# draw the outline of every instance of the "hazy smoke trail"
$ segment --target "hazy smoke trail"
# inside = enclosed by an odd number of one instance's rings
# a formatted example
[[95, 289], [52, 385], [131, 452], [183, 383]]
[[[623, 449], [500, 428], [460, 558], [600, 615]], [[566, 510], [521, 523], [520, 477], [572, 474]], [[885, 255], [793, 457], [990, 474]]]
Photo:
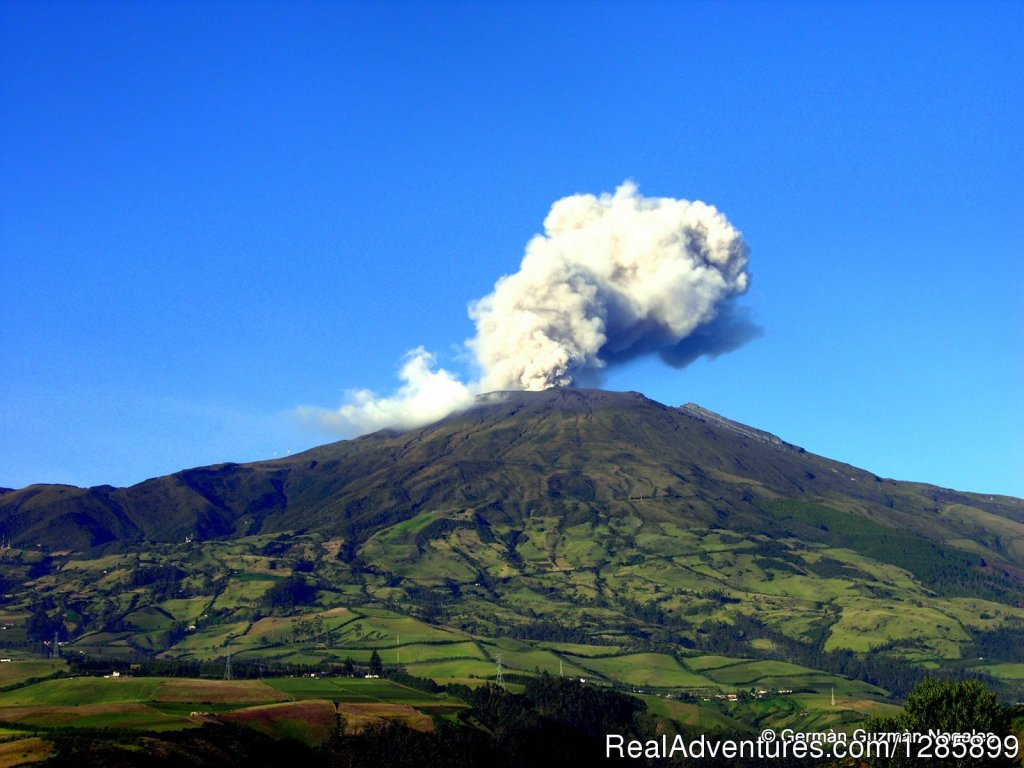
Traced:
[[317, 407], [301, 406], [296, 410], [300, 420], [341, 435], [354, 436], [387, 427], [409, 428], [435, 421], [472, 403], [475, 390], [457, 380], [456, 375], [443, 369], [435, 369], [435, 358], [421, 346], [408, 352], [399, 374], [402, 385], [391, 397], [379, 397], [370, 390], [355, 390], [348, 393], [348, 402], [336, 410], [327, 410]]
[[352, 392], [349, 402], [336, 411], [303, 408], [301, 414], [336, 432], [355, 434], [387, 426], [409, 427], [429, 422], [471, 403], [478, 392], [515, 389], [536, 390], [571, 384], [578, 375], [591, 376], [607, 366], [645, 353], [658, 352], [667, 363], [681, 367], [702, 354], [714, 355], [733, 349], [758, 333], [743, 315], [730, 310], [729, 300], [747, 291], [747, 248], [738, 231], [712, 205], [669, 198], [644, 198], [632, 183], [625, 183], [612, 195], [574, 195], [555, 202], [545, 220], [543, 233], [530, 240], [518, 272], [499, 278], [492, 293], [470, 305], [469, 313], [476, 325], [476, 336], [467, 342], [479, 366], [480, 378], [465, 385], [448, 371], [434, 368], [434, 360], [422, 347], [410, 353], [400, 375], [404, 383], [394, 395], [382, 399], [367, 391]]

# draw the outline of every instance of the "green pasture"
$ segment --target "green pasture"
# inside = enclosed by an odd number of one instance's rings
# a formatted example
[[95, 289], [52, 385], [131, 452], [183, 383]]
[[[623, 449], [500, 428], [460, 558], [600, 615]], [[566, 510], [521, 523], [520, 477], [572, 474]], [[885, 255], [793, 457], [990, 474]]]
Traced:
[[715, 705], [705, 702], [690, 703], [664, 697], [645, 694], [637, 696], [646, 703], [649, 712], [672, 720], [683, 725], [699, 727], [702, 732], [721, 730], [735, 733], [745, 731], [745, 726], [727, 716]]
[[188, 598], [168, 599], [157, 605], [169, 613], [178, 621], [195, 622], [203, 614], [208, 612], [212, 598], [208, 596], [202, 596]]
[[618, 654], [622, 646], [614, 645], [597, 645], [570, 643], [552, 642], [542, 642], [537, 644], [538, 647], [547, 649], [566, 654], [585, 657], [606, 656], [610, 656]]
[[476, 642], [464, 641], [462, 642], [436, 643], [405, 643], [397, 648], [379, 650], [384, 663], [392, 663], [397, 661], [400, 653], [402, 664], [460, 659], [486, 659]]
[[713, 655], [701, 655], [699, 656], [686, 657], [682, 660], [685, 666], [695, 672], [707, 672], [710, 670], [715, 670], [739, 664], [745, 664], [749, 660], [723, 656]]
[[176, 618], [159, 607], [145, 607], [127, 614], [124, 622], [134, 629], [145, 631], [162, 630], [169, 628]]
[[752, 686], [764, 678], [781, 679], [797, 679], [803, 676], [821, 674], [814, 670], [798, 665], [787, 662], [767, 660], [755, 660], [713, 668], [705, 668], [704, 673], [707, 677], [721, 684], [740, 688]]
[[717, 688], [716, 683], [706, 677], [686, 669], [673, 657], [667, 654], [639, 653], [613, 657], [571, 657], [579, 666], [609, 679], [631, 685], [670, 688]]
[[360, 610], [361, 617], [347, 623], [335, 634], [335, 647], [342, 647], [346, 644], [356, 647], [369, 648], [393, 647], [399, 643], [424, 643], [461, 641], [467, 638], [466, 634], [441, 628], [407, 617], [380, 610]]
[[274, 584], [274, 580], [265, 577], [249, 578], [241, 578], [234, 576], [221, 593], [217, 595], [212, 607], [214, 609], [230, 609], [245, 605], [250, 605], [258, 602], [263, 596]]
[[940, 658], [958, 658], [960, 645], [969, 642], [970, 638], [959, 621], [933, 606], [920, 602], [890, 602], [860, 598], [843, 603], [840, 621], [832, 626], [826, 646], [827, 650], [846, 648], [861, 652], [869, 652], [872, 647], [893, 640], [912, 640], [920, 642]]
[[295, 677], [296, 678], [268, 678], [265, 682], [277, 690], [296, 699], [324, 699], [352, 703], [402, 703], [435, 702], [439, 700], [437, 696], [412, 689], [394, 682], [384, 679], [349, 678], [341, 677], [323, 678]]
[[[131, 703], [112, 706], [108, 704], [86, 704], [56, 707], [40, 707], [34, 711], [19, 710], [16, 721], [27, 726], [53, 727], [139, 729], [149, 731], [179, 730], [196, 726], [186, 716], [162, 711], [140, 703]], [[10, 713], [0, 707], [0, 718], [11, 717]]]
[[413, 675], [438, 680], [447, 680], [472, 678], [491, 679], [495, 677], [497, 670], [496, 663], [473, 659], [460, 659], [440, 662], [426, 662], [403, 664], [409, 673]]
[[201, 627], [198, 631], [190, 633], [180, 642], [174, 646], [175, 655], [190, 655], [195, 657], [208, 659], [226, 655], [228, 646], [232, 643], [233, 639], [241, 636], [245, 633], [249, 626], [248, 622], [234, 622], [230, 623]]
[[544, 672], [555, 675], [562, 674], [585, 677], [591, 674], [586, 667], [581, 666], [570, 655], [558, 655], [549, 650], [518, 643], [510, 640], [500, 640], [493, 643], [483, 643], [484, 648], [492, 660], [492, 668], [496, 669], [496, 662], [499, 655], [504, 669], [527, 673]]
[[1008, 680], [1019, 681], [1024, 680], [1024, 663], [994, 663], [972, 667], [972, 670], [988, 674], [994, 677]]
[[168, 678], [140, 678], [122, 677], [114, 679], [105, 679], [101, 677], [77, 677], [45, 681], [0, 693], [0, 707], [29, 706], [70, 706], [84, 704], [143, 702], [156, 700], [161, 683]]
[[24, 660], [16, 659], [10, 662], [0, 663], [0, 689], [7, 688], [22, 684], [29, 680], [46, 677], [65, 670], [67, 664], [62, 660], [28, 659]]

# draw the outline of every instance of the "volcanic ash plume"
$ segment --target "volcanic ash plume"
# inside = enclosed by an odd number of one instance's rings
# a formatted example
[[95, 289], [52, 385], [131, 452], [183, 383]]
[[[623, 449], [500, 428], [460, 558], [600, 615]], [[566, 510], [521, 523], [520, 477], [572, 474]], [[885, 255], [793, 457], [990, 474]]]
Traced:
[[498, 390], [538, 390], [571, 384], [581, 376], [592, 377], [606, 367], [642, 354], [658, 352], [667, 363], [681, 368], [702, 354], [713, 356], [736, 347], [757, 334], [757, 329], [732, 308], [729, 300], [747, 291], [747, 248], [738, 231], [712, 205], [669, 198], [644, 198], [632, 183], [625, 183], [612, 195], [574, 195], [555, 202], [544, 222], [544, 232], [530, 240], [518, 272], [499, 278], [492, 293], [469, 306], [477, 334], [467, 342], [479, 367], [480, 378], [465, 385], [444, 369], [435, 370], [433, 358], [421, 348], [410, 353], [400, 375], [405, 383], [392, 397], [380, 398], [366, 391], [355, 392], [339, 410], [301, 409], [304, 415], [335, 431], [350, 434], [386, 426], [409, 427], [429, 422], [469, 404], [476, 393]]
[[531, 239], [518, 273], [499, 279], [493, 293], [472, 305], [469, 312], [477, 327], [477, 336], [469, 342], [483, 373], [480, 385], [483, 391], [511, 389], [539, 390], [571, 384], [577, 372], [605, 367], [609, 360], [676, 346], [697, 328], [713, 319], [723, 301], [745, 292], [748, 284], [746, 247], [738, 231], [711, 205], [668, 198], [642, 198], [633, 184], [626, 183], [611, 196], [575, 195], [555, 202], [544, 223], [545, 233]]

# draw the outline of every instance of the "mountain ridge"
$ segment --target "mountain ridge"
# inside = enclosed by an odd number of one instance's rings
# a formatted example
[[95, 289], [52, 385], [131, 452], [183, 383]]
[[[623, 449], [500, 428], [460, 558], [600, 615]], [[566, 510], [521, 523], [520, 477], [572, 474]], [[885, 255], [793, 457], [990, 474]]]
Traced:
[[[634, 393], [557, 390], [495, 394], [431, 425], [323, 445], [284, 459], [193, 468], [124, 488], [37, 485], [0, 496], [0, 534], [14, 546], [1, 549], [4, 608], [28, 641], [66, 632], [76, 652], [165, 658], [217, 658], [229, 642], [238, 659], [297, 659], [316, 664], [344, 660], [349, 627], [367, 642], [390, 645], [397, 617], [409, 617], [402, 659], [424, 650], [411, 633], [449, 638], [455, 667], [424, 661], [414, 668], [434, 675], [490, 674], [497, 652], [528, 673], [543, 656], [545, 669], [559, 669], [559, 660], [539, 644], [568, 643], [566, 663], [591, 667], [571, 655], [579, 643], [622, 657], [603, 672], [609, 680], [627, 680], [633, 659], [653, 657], [684, 685], [707, 685], [699, 668], [682, 673], [679, 659], [693, 652], [740, 659], [771, 659], [843, 676], [904, 694], [926, 668], [1001, 676], [1007, 691], [1020, 689], [1014, 666], [1024, 661], [1024, 531], [1021, 502], [892, 480], [819, 456], [696, 406], [669, 407]], [[332, 625], [340, 646], [307, 635], [316, 617]], [[818, 676], [814, 685], [831, 686], [836, 678]]]
[[[0, 494], [0, 527], [16, 543], [42, 543], [84, 548], [116, 542], [175, 541], [189, 535], [210, 538], [313, 528], [360, 539], [379, 527], [435, 507], [473, 507], [515, 517], [528, 516], [532, 505], [614, 504], [637, 497], [664, 504], [688, 504], [691, 513], [705, 517], [754, 513], [753, 497], [786, 497], [823, 501], [840, 496], [860, 514], [904, 527], [906, 516], [958, 504], [1019, 523], [1024, 503], [1011, 497], [996, 497], [880, 478], [870, 472], [805, 451], [770, 433], [731, 420], [693, 404], [673, 408], [632, 392], [560, 388], [537, 392], [500, 392], [481, 396], [475, 404], [429, 425], [401, 432], [389, 430], [324, 445], [281, 459], [196, 467], [121, 488], [37, 484]], [[988, 553], [1024, 568], [1024, 541], [1007, 554]], [[946, 538], [969, 538], [969, 526], [953, 525]]]

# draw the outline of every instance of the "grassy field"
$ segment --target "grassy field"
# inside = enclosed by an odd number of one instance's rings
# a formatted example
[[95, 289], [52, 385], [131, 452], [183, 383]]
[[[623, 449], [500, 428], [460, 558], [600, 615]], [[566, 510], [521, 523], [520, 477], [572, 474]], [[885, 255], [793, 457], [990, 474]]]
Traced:
[[[772, 687], [792, 688], [791, 681], [798, 681], [805, 676], [820, 675], [820, 673], [798, 665], [779, 661], [760, 660], [737, 663], [713, 668], [705, 668], [704, 674], [715, 681], [736, 688], [744, 688], [757, 685], [761, 680], [770, 679], [776, 683]], [[781, 685], [777, 684], [780, 680], [785, 682]]]
[[390, 721], [396, 721], [414, 729], [424, 731], [433, 731], [433, 722], [430, 716], [408, 705], [398, 704], [369, 704], [351, 703], [338, 705], [337, 710], [344, 734], [358, 733], [368, 727]]
[[46, 706], [0, 707], [0, 719], [29, 726], [56, 727], [141, 729], [149, 731], [176, 730], [194, 726], [192, 722], [181, 714], [164, 711], [139, 702], [96, 704], [84, 703], [71, 706]]
[[575, 643], [551, 642], [540, 642], [537, 647], [549, 649], [561, 653], [584, 657], [599, 656], [606, 656], [615, 655], [620, 652], [622, 646], [614, 645], [594, 645]]
[[1010, 680], [1024, 680], [1024, 663], [997, 663], [988, 665], [972, 667], [973, 670], [986, 673], [995, 677]]
[[703, 732], [710, 732], [718, 730], [733, 732], [742, 732], [746, 729], [742, 724], [724, 714], [719, 707], [709, 703], [690, 703], [653, 695], [641, 695], [639, 696], [647, 705], [648, 711], [686, 725], [697, 727]]
[[[70, 642], [63, 651], [136, 660], [139, 656], [221, 662], [229, 651], [239, 664], [302, 665], [322, 672], [349, 659], [365, 667], [376, 651], [386, 666], [401, 664], [412, 674], [445, 682], [494, 680], [499, 656], [506, 675], [547, 672], [652, 692], [728, 693], [758, 688], [796, 691], [784, 701], [720, 710], [721, 722], [777, 721], [843, 725], [860, 711], [861, 704], [842, 705], [837, 712], [814, 703], [824, 696], [871, 705], [886, 701], [885, 691], [784, 660], [788, 639], [865, 654], [881, 644], [900, 642], [891, 654], [928, 670], [977, 669], [1003, 682], [1006, 691], [1024, 690], [1024, 657], [1009, 652], [984, 662], [971, 653], [976, 632], [1014, 632], [1024, 618], [1023, 608], [979, 595], [947, 595], [925, 586], [921, 562], [917, 572], [898, 566], [887, 548], [862, 538], [855, 510], [782, 509], [775, 519], [782, 525], [836, 524], [836, 538], [819, 526], [802, 535], [705, 527], [716, 511], [706, 501], [681, 494], [649, 503], [627, 498], [643, 486], [649, 494], [676, 482], [671, 476], [638, 480], [625, 474], [601, 479], [606, 491], [619, 494], [602, 507], [568, 501], [563, 514], [491, 515], [487, 523], [470, 505], [432, 509], [371, 536], [354, 564], [346, 560], [342, 538], [276, 533], [225, 540], [162, 545], [142, 554], [109, 554], [95, 560], [71, 559], [32, 581], [32, 594], [51, 605], [75, 605], [62, 620]], [[222, 681], [62, 680], [4, 691], [62, 668], [39, 660], [0, 664], [0, 708], [136, 705], [118, 710], [128, 722], [188, 717], [191, 708], [220, 714], [270, 706], [252, 718], [266, 727], [290, 720], [282, 703], [312, 701], [421, 707], [438, 701], [373, 680], [286, 678], [226, 686]], [[32, 606], [16, 595], [0, 611], [1, 630], [22, 643]], [[264, 594], [296, 572], [314, 589], [294, 604], [269, 605]], [[683, 719], [710, 715], [670, 698], [654, 697], [652, 704]], [[754, 617], [760, 626], [744, 625], [744, 643], [716, 640], [713, 627], [740, 624]], [[833, 669], [826, 658], [800, 654], [792, 658]], [[174, 573], [172, 583], [146, 581], [146, 573]], [[372, 722], [373, 714], [352, 712], [351, 722]], [[118, 713], [111, 709], [90, 715], [101, 719]]]
[[10, 662], [0, 663], [0, 690], [22, 684], [29, 680], [48, 677], [59, 672], [66, 670], [66, 663], [62, 660], [30, 659], [16, 659]]
[[28, 728], [113, 728], [155, 732], [193, 728], [205, 722], [230, 722], [250, 727], [277, 738], [295, 739], [314, 746], [326, 740], [340, 722], [345, 731], [354, 732], [370, 724], [394, 719], [420, 729], [431, 728], [431, 714], [449, 714], [464, 706], [460, 701], [415, 690], [385, 679], [292, 677], [261, 680], [219, 680], [180, 678], [100, 678], [78, 677], [34, 683], [0, 694], [0, 721], [20, 724]]
[[630, 685], [660, 688], [701, 688], [711, 689], [720, 687], [707, 677], [700, 675], [685, 668], [674, 657], [664, 654], [641, 653], [610, 657], [571, 657], [582, 668], [605, 678]]
[[163, 609], [156, 606], [150, 606], [132, 612], [126, 615], [125, 622], [132, 628], [147, 631], [166, 629], [175, 621], [175, 617]]
[[[465, 626], [479, 638], [500, 637], [509, 626], [541, 622], [579, 627], [595, 642], [529, 642], [526, 649], [506, 649], [505, 664], [516, 671], [566, 671], [569, 665], [626, 683], [656, 685], [655, 672], [670, 675], [668, 685], [687, 684], [686, 673], [670, 666], [618, 671], [604, 664], [587, 666], [582, 659], [629, 653], [633, 635], [645, 624], [619, 608], [622, 601], [650, 607], [698, 626], [707, 620], [729, 623], [752, 607], [771, 630], [810, 642], [822, 630], [825, 605], [830, 612], [826, 649], [850, 648], [861, 653], [892, 640], [918, 643], [901, 653], [920, 664], [958, 659], [968, 647], [972, 631], [992, 631], [1024, 620], [1024, 609], [975, 597], [935, 597], [909, 571], [864, 551], [810, 538], [743, 534], [703, 528], [667, 510], [662, 520], [650, 518], [657, 508], [624, 501], [584, 522], [546, 513], [528, 517], [515, 527], [493, 521], [487, 537], [467, 509], [430, 510], [372, 536], [361, 555], [372, 568], [355, 573], [336, 558], [343, 542], [308, 536], [261, 535], [190, 545], [163, 544], [139, 557], [109, 554], [95, 560], [69, 559], [62, 569], [33, 582], [41, 597], [88, 602], [81, 615], [117, 615], [118, 621], [86, 629], [68, 650], [126, 657], [138, 652], [203, 660], [222, 658], [229, 648], [241, 658], [282, 659], [292, 663], [316, 664], [348, 657], [365, 664], [375, 649], [388, 661], [430, 665], [467, 661], [466, 668], [445, 673], [486, 675], [480, 664], [495, 660], [493, 652], [480, 653]], [[317, 562], [315, 602], [276, 616], [259, 610], [265, 591], [288, 574], [300, 558]], [[140, 567], [176, 567], [191, 595], [151, 594], [147, 587], [126, 590], [124, 585]], [[826, 519], [853, 537], [860, 519], [845, 511], [824, 513], [816, 509], [779, 512], [781, 522]], [[446, 621], [422, 621], [414, 588], [443, 603], [456, 596]], [[5, 614], [15, 635], [26, 619], [25, 606], [11, 605]], [[174, 621], [197, 625], [179, 640], [166, 634]], [[716, 680], [692, 662], [692, 654], [680, 649], [686, 671]], [[301, 622], [322, 621], [316, 636], [302, 632]], [[408, 610], [390, 610], [374, 600], [407, 606]], [[413, 564], [403, 554], [403, 546], [415, 555]], [[513, 551], [503, 540], [516, 535]], [[615, 481], [632, 488], [626, 476]]]
[[511, 670], [526, 673], [546, 672], [553, 675], [564, 674], [572, 676], [585, 676], [591, 673], [587, 669], [576, 662], [567, 654], [557, 654], [550, 650], [531, 646], [509, 638], [481, 644], [491, 661], [492, 675], [496, 673], [497, 658], [501, 657], [502, 665], [506, 671]]
[[211, 606], [212, 601], [211, 597], [193, 597], [180, 599], [170, 599], [160, 602], [158, 606], [172, 615], [177, 621], [195, 622], [202, 614], [207, 613]]
[[470, 659], [463, 659], [450, 661], [415, 663], [405, 665], [409, 673], [417, 676], [426, 677], [441, 681], [470, 679], [474, 678], [487, 679], [493, 679], [496, 675], [497, 668], [495, 663], [486, 661]]
[[700, 656], [686, 657], [682, 660], [686, 667], [696, 672], [704, 672], [710, 670], [720, 669], [739, 664], [745, 664], [746, 660], [729, 657], [714, 655], [702, 655]]
[[166, 678], [127, 678], [109, 679], [90, 677], [75, 678], [46, 681], [6, 692], [0, 693], [0, 707], [47, 706], [72, 706], [85, 703], [98, 704], [157, 701], [159, 688]]
[[300, 678], [277, 678], [266, 680], [267, 684], [279, 691], [295, 699], [329, 699], [335, 701], [355, 702], [402, 703], [434, 703], [439, 700], [437, 696], [412, 689], [385, 679], [346, 678], [342, 677], [322, 678]]
[[949, 610], [926, 604], [887, 603], [883, 601], [860, 598], [844, 602], [840, 621], [832, 627], [826, 649], [843, 648], [865, 652], [875, 646], [891, 640], [914, 640], [933, 650], [934, 654], [942, 658], [955, 658], [959, 653], [958, 648], [970, 638], [956, 617], [949, 615]]
[[11, 768], [45, 760], [52, 754], [53, 746], [48, 742], [40, 738], [32, 737], [4, 742], [0, 742], [0, 768]]

